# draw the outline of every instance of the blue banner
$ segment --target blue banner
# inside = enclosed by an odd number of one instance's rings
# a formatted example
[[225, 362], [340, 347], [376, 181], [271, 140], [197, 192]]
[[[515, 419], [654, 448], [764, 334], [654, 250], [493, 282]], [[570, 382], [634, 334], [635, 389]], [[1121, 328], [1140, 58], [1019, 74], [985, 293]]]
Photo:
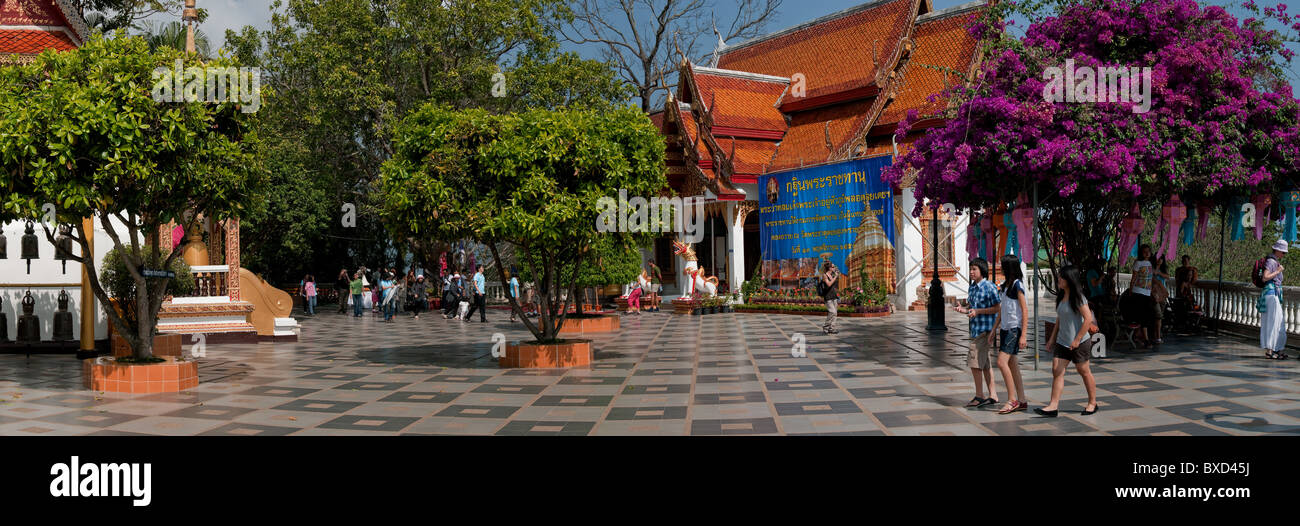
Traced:
[[871, 278], [885, 282], [892, 291], [895, 264], [893, 255], [894, 231], [892, 190], [880, 177], [882, 169], [891, 164], [892, 157], [885, 156], [844, 162], [760, 176], [760, 233], [764, 278], [788, 283], [793, 280], [806, 280], [815, 276], [823, 259], [828, 259], [850, 278], [846, 285], [856, 285], [860, 269], [866, 267]]

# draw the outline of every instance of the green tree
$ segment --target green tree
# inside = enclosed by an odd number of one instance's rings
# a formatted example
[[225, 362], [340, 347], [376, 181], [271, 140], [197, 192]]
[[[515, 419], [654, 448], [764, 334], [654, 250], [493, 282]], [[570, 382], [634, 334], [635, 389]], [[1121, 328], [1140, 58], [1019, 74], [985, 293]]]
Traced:
[[[290, 0], [271, 3], [271, 29], [262, 32], [250, 27], [226, 33], [225, 50], [243, 63], [263, 68], [266, 84], [275, 88], [276, 95], [267, 99], [259, 113], [259, 134], [267, 140], [268, 158], [284, 166], [272, 168], [274, 183], [265, 213], [244, 218], [244, 239], [252, 241], [245, 251], [251, 268], [282, 280], [306, 266], [336, 270], [339, 265], [390, 263], [401, 253], [409, 252], [428, 269], [446, 246], [399, 229], [385, 229], [376, 181], [382, 164], [393, 156], [394, 131], [401, 118], [427, 102], [459, 108], [484, 108], [496, 114], [536, 107], [608, 107], [629, 99], [631, 91], [606, 64], [560, 52], [550, 29], [566, 9], [561, 0], [448, 0]], [[345, 227], [340, 220], [345, 203], [356, 207], [357, 226]], [[297, 247], [288, 258], [278, 244], [282, 238]]]
[[[199, 220], [187, 210], [197, 210], [216, 220], [237, 217], [256, 202], [266, 179], [252, 145], [258, 141], [249, 126], [250, 114], [243, 113], [232, 104], [160, 103], [152, 99], [153, 71], [170, 66], [182, 53], [168, 47], [152, 52], [144, 39], [118, 34], [114, 39], [95, 37], [78, 50], [60, 53], [46, 51], [31, 64], [0, 69], [0, 218], [39, 217], [46, 202], [56, 205], [57, 221], [74, 225], [73, 239], [82, 254], [90, 254], [82, 218], [98, 218], [120, 254], [135, 286], [135, 321], [123, 319], [111, 308], [105, 309], [111, 322], [139, 359], [150, 357], [158, 314], [170, 283], [168, 279], [145, 279], [146, 262], [161, 262], [158, 268], [168, 269], [181, 251], [163, 255], [157, 247], [146, 248], [145, 239], [172, 221], [188, 228]], [[97, 299], [107, 307], [110, 300], [92, 257], [69, 257], [83, 265]], [[223, 67], [234, 65], [226, 60], [208, 64]], [[53, 233], [46, 226], [46, 237], [53, 243]]]
[[[533, 269], [542, 312], [537, 323], [524, 317], [524, 323], [540, 343], [554, 342], [567, 314], [570, 299], [561, 301], [563, 291], [574, 291], [584, 270], [598, 253], [591, 247], [608, 241], [615, 247], [635, 247], [650, 242], [650, 232], [599, 232], [596, 226], [599, 198], [617, 196], [620, 188], [632, 195], [649, 195], [665, 187], [663, 140], [645, 114], [632, 107], [609, 111], [581, 110], [532, 110], [516, 114], [495, 115], [483, 110], [457, 110], [430, 104], [411, 115], [400, 128], [395, 145], [397, 155], [385, 166], [381, 180], [389, 219], [406, 231], [432, 239], [473, 239], [488, 246], [495, 260], [501, 260], [499, 247], [510, 242], [522, 260], [540, 260], [540, 269]], [[521, 313], [517, 299], [510, 300], [514, 311]], [[499, 277], [505, 282], [503, 265], [497, 265]]]
[[[172, 21], [165, 23], [146, 22], [143, 27], [143, 36], [149, 44], [151, 49], [156, 50], [162, 47], [169, 47], [185, 52], [187, 40], [187, 29], [181, 21]], [[202, 57], [211, 57], [209, 40], [203, 31], [195, 28], [195, 50]]]

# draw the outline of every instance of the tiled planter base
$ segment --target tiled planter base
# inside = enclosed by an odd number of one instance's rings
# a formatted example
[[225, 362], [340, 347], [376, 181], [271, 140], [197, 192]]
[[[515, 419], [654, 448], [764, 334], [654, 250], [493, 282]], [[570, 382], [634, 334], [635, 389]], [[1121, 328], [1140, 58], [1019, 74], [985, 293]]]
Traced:
[[683, 315], [690, 315], [695, 308], [698, 308], [698, 303], [689, 300], [685, 301], [677, 300], [673, 300], [672, 303], [674, 309], [672, 314]]
[[[154, 336], [152, 355], [159, 357], [182, 357], [182, 351], [183, 335], [179, 334], [163, 334]], [[125, 339], [115, 333], [112, 337], [112, 355], [117, 358], [128, 357], [133, 354]]]
[[597, 318], [566, 318], [563, 328], [559, 332], [559, 336], [568, 336], [577, 335], [585, 333], [604, 333], [618, 331], [620, 328], [620, 319], [618, 315], [605, 315]]
[[564, 343], [558, 344], [542, 344], [518, 342], [507, 344], [505, 355], [499, 358], [499, 366], [509, 368], [557, 368], [590, 366], [592, 356], [592, 352], [589, 340], [569, 340]]
[[197, 387], [198, 382], [196, 361], [180, 361], [173, 357], [169, 357], [163, 362], [148, 364], [117, 364], [114, 358], [105, 357], [83, 360], [83, 383], [86, 388], [98, 391], [124, 393], [156, 393], [177, 392]]

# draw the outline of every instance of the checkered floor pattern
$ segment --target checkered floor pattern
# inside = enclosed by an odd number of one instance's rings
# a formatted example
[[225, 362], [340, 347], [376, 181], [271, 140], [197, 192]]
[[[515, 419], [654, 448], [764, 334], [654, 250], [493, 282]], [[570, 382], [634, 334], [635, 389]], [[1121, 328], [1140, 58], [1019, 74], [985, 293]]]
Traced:
[[[80, 364], [70, 356], [0, 355], [0, 435], [464, 435], [1209, 435], [1300, 434], [1300, 362], [1265, 360], [1251, 342], [1236, 338], [1168, 338], [1162, 347], [1148, 352], [1115, 352], [1094, 361], [1101, 411], [1081, 417], [1086, 396], [1077, 375], [1070, 369], [1060, 418], [1041, 418], [1031, 412], [997, 416], [995, 406], [972, 410], [962, 407], [975, 393], [965, 358], [966, 322], [953, 312], [947, 333], [926, 333], [924, 313], [898, 313], [887, 318], [843, 319], [839, 335], [822, 335], [820, 317], [755, 314], [676, 316], [665, 313], [625, 316], [619, 333], [593, 336], [597, 352], [591, 368], [560, 370], [499, 369], [490, 355], [494, 332], [513, 340], [530, 337], [519, 323], [509, 323], [503, 311], [490, 311], [488, 323], [447, 321], [436, 315], [384, 323], [371, 316], [359, 318], [328, 312], [302, 319], [300, 342], [209, 346], [200, 363], [200, 387], [177, 394], [127, 395], [87, 391], [79, 385]], [[1031, 408], [1045, 404], [1050, 390], [1050, 355], [1044, 352], [1034, 372], [1032, 352], [1022, 360]], [[797, 333], [807, 338], [807, 356], [792, 357], [791, 340]], [[1007, 399], [998, 374], [999, 398]]]

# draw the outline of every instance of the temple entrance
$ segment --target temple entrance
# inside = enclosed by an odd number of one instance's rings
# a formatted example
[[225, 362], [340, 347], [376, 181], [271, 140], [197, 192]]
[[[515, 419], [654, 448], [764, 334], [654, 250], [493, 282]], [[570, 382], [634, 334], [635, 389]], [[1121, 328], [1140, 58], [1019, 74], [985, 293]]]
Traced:
[[760, 224], [758, 211], [755, 211], [748, 214], [743, 227], [744, 245], [745, 249], [744, 258], [744, 273], [740, 281], [744, 282], [750, 279], [754, 276], [755, 270], [761, 263], [762, 256], [761, 251]]

